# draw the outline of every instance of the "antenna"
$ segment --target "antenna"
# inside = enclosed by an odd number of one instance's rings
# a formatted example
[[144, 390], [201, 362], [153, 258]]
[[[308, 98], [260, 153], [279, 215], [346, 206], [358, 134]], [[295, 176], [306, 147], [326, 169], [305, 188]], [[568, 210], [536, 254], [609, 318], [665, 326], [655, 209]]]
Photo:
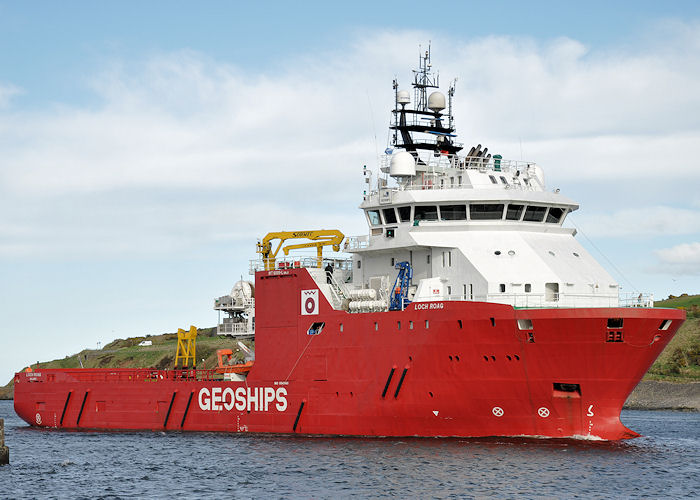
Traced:
[[453, 97], [455, 93], [455, 90], [457, 79], [456, 77], [451, 83], [448, 90], [448, 109], [449, 127], [454, 129], [454, 119], [452, 111], [452, 107]]
[[[427, 111], [427, 88], [439, 88], [439, 76], [433, 77], [430, 72], [431, 66], [431, 46], [429, 41], [428, 50], [419, 53], [419, 70], [413, 70], [414, 76], [415, 110], [422, 111]], [[423, 49], [419, 48], [419, 51]]]
[[367, 88], [366, 92], [368, 103], [372, 128], [375, 148], [375, 155], [377, 158], [379, 157], [377, 141], [376, 128], [374, 121], [372, 107], [369, 91]]

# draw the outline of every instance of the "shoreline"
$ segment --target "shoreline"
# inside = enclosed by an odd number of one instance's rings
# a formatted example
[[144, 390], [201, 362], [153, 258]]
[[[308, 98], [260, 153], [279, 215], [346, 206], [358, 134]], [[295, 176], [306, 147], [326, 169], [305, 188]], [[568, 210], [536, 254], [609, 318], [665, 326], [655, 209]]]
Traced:
[[700, 382], [687, 382], [641, 381], [629, 396], [622, 409], [635, 410], [646, 410], [655, 411], [666, 410], [700, 412]]

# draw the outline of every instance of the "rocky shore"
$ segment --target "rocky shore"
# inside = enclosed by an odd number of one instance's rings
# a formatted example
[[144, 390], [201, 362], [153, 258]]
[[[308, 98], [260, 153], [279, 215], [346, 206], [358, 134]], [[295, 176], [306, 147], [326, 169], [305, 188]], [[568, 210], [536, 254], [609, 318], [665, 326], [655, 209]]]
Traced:
[[691, 411], [700, 411], [700, 382], [695, 382], [677, 383], [657, 381], [641, 381], [626, 401], [624, 408], [636, 410], [668, 410]]

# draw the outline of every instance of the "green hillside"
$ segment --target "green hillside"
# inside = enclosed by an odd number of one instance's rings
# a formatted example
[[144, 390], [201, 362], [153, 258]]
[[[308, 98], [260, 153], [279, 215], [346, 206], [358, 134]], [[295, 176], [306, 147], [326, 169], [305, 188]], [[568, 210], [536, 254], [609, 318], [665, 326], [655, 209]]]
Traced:
[[[73, 355], [57, 360], [36, 363], [31, 365], [33, 370], [49, 368], [80, 368], [82, 363], [83, 368], [147, 368], [164, 369], [173, 368], [177, 347], [177, 333], [152, 336], [118, 339], [106, 345], [101, 350], [93, 350], [87, 349]], [[217, 365], [216, 349], [228, 348], [233, 349], [239, 362], [243, 360], [243, 353], [235, 352], [237, 348], [236, 341], [230, 338], [216, 336], [216, 328], [198, 329], [196, 345], [197, 368], [213, 368]], [[0, 387], [0, 399], [12, 398], [13, 380], [4, 387]], [[144, 340], [152, 340], [153, 346], [137, 346]], [[253, 344], [249, 341], [244, 341], [249, 347]]]
[[654, 302], [655, 307], [677, 308], [686, 310], [689, 318], [692, 317], [700, 317], [700, 295], [689, 295], [685, 293], [678, 296], [670, 295], [668, 299]]
[[688, 381], [700, 381], [700, 295], [689, 295], [684, 293], [679, 296], [670, 295], [667, 299], [655, 302], [656, 307], [678, 308], [686, 311], [688, 319], [649, 370], [644, 379], [651, 380]]

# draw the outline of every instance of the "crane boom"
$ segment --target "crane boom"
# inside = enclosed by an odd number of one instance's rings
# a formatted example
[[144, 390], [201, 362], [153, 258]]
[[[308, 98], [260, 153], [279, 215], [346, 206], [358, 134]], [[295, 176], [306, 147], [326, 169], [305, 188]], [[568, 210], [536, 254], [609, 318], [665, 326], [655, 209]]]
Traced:
[[[322, 268], [322, 250], [324, 246], [331, 246], [335, 252], [340, 251], [340, 245], [344, 238], [344, 234], [336, 229], [330, 230], [290, 231], [271, 232], [266, 235], [261, 242], [258, 242], [256, 251], [261, 254], [265, 265], [265, 270], [275, 270], [276, 257], [281, 248], [286, 256], [293, 249], [316, 247], [317, 251], [317, 267]], [[282, 248], [284, 242], [291, 239], [307, 239], [311, 241], [286, 246]], [[272, 240], [280, 240], [273, 249]]]

